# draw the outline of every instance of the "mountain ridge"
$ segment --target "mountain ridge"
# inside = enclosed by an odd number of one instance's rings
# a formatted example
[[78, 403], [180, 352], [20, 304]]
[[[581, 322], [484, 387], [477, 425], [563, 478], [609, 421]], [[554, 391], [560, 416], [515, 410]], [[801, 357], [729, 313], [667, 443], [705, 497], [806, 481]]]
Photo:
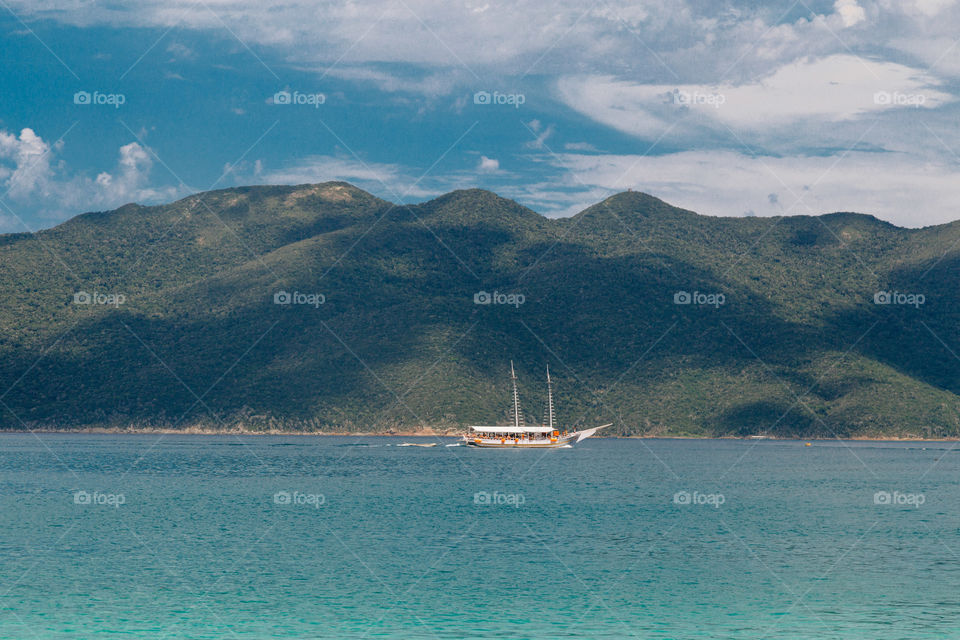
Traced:
[[444, 202], [463, 194], [481, 194], [511, 203], [546, 220], [572, 220], [609, 202], [627, 198], [637, 198], [660, 205], [677, 212], [692, 214], [701, 217], [726, 220], [759, 219], [759, 220], [852, 217], [907, 231], [933, 230], [960, 224], [960, 219], [922, 227], [906, 227], [878, 218], [874, 214], [852, 211], [835, 211], [816, 214], [803, 214], [760, 216], [725, 216], [705, 214], [679, 207], [649, 193], [632, 189], [615, 193], [571, 216], [556, 218], [545, 216], [509, 198], [504, 197], [491, 190], [480, 188], [469, 188], [457, 189], [414, 204], [396, 204], [380, 199], [348, 182], [336, 180], [319, 183], [303, 183], [292, 185], [244, 185], [194, 193], [183, 197], [170, 203], [158, 205], [146, 205], [136, 202], [125, 203], [113, 209], [82, 212], [50, 228], [31, 232], [0, 233], [0, 238], [7, 236], [28, 235], [59, 228], [80, 218], [102, 214], [110, 214], [129, 209], [145, 210], [168, 207], [198, 200], [202, 196], [246, 192], [263, 189], [285, 189], [292, 193], [299, 190], [326, 187], [346, 187], [397, 208], [416, 207]]
[[[313, 184], [219, 189], [149, 208], [131, 203], [110, 211], [84, 213], [25, 242], [0, 237], [0, 300], [0, 428], [95, 428], [115, 426], [371, 431], [461, 427], [468, 422], [500, 419], [506, 409], [503, 364], [516, 359], [525, 398], [537, 405], [541, 364], [555, 371], [563, 420], [579, 424], [614, 420], [621, 435], [743, 435], [767, 432], [801, 437], [960, 436], [960, 350], [957, 318], [960, 223], [908, 230], [862, 214], [725, 219], [686, 211], [640, 191], [615, 194], [569, 218], [551, 219], [489, 191], [465, 188], [418, 204], [395, 205], [342, 181]], [[324, 295], [321, 305], [273, 304], [279, 292]], [[923, 294], [923, 304], [874, 304], [875, 293]], [[125, 301], [116, 305], [75, 304], [75, 294], [123, 294]], [[475, 304], [482, 292], [524, 297], [517, 304]], [[723, 297], [723, 303], [674, 303], [681, 295]]]

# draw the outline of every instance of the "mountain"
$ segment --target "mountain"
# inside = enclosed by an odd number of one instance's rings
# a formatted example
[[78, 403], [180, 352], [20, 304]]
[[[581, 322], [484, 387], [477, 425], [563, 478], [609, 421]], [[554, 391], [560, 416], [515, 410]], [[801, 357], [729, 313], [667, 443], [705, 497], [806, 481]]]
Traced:
[[165, 427], [376, 431], [455, 427], [506, 418], [509, 360], [515, 360], [528, 419], [536, 422], [543, 408], [545, 365], [552, 367], [561, 420], [568, 424], [615, 423], [614, 434], [960, 437], [960, 289], [960, 223], [908, 230], [856, 213], [770, 218], [722, 218], [697, 215], [640, 192], [619, 193], [567, 219], [550, 219], [484, 190], [457, 191], [415, 206], [394, 205], [343, 182], [309, 185], [245, 187], [201, 193], [164, 206], [126, 205], [115, 210], [83, 214], [51, 230], [0, 236], [0, 428]]

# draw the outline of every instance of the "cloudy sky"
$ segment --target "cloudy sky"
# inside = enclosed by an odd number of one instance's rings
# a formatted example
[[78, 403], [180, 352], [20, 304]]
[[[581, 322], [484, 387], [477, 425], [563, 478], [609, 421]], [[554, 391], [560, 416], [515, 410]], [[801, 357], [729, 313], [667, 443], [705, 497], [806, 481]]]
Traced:
[[483, 186], [550, 216], [569, 215], [615, 192], [633, 188], [705, 214], [740, 216], [859, 211], [912, 228], [960, 219], [960, 0], [731, 1], [715, 0], [509, 0], [366, 0], [362, 3], [236, 0], [3, 0], [0, 4], [4, 62], [0, 77], [0, 232], [49, 227], [80, 212], [112, 208], [127, 202], [162, 203], [196, 191], [247, 184], [286, 184], [344, 179], [393, 202], [417, 202], [456, 188]]

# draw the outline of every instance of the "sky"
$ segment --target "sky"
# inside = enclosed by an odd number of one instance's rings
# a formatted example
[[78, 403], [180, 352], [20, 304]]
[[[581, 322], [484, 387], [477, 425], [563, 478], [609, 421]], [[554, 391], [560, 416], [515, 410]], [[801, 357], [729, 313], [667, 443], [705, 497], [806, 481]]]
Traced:
[[842, 211], [868, 213], [901, 226], [917, 227], [960, 220], [960, 0], [733, 1], [713, 0], [507, 0], [375, 0], [335, 2], [228, 0], [0, 0], [0, 233], [49, 228], [81, 212], [111, 209], [126, 203], [161, 204], [198, 191], [250, 184], [293, 184], [343, 180], [396, 203], [420, 202], [458, 188], [484, 187], [551, 217], [571, 215], [619, 191], [638, 189], [702, 214], [732, 216], [806, 215]]

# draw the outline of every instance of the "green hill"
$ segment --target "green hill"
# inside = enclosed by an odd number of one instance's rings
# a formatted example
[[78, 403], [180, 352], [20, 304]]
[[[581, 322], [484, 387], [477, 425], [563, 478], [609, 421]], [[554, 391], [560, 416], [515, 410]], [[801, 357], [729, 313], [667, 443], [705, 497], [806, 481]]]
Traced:
[[[415, 206], [395, 206], [343, 182], [289, 187], [244, 187], [198, 194], [165, 206], [126, 205], [113, 211], [83, 214], [51, 230], [0, 236], [0, 428], [163, 427], [378, 431], [424, 427], [445, 428], [504, 419], [508, 406], [506, 373], [511, 357], [517, 365], [523, 403], [532, 422], [543, 412], [543, 366], [551, 364], [562, 422], [586, 425], [614, 421], [616, 433], [669, 435], [960, 436], [960, 288], [960, 223], [907, 230], [855, 213], [775, 218], [703, 217], [639, 192], [619, 193], [568, 219], [549, 219], [487, 191], [461, 190]], [[923, 304], [874, 304], [877, 291], [924, 295]], [[274, 304], [281, 291], [315, 304]], [[515, 304], [476, 304], [480, 291]]]

